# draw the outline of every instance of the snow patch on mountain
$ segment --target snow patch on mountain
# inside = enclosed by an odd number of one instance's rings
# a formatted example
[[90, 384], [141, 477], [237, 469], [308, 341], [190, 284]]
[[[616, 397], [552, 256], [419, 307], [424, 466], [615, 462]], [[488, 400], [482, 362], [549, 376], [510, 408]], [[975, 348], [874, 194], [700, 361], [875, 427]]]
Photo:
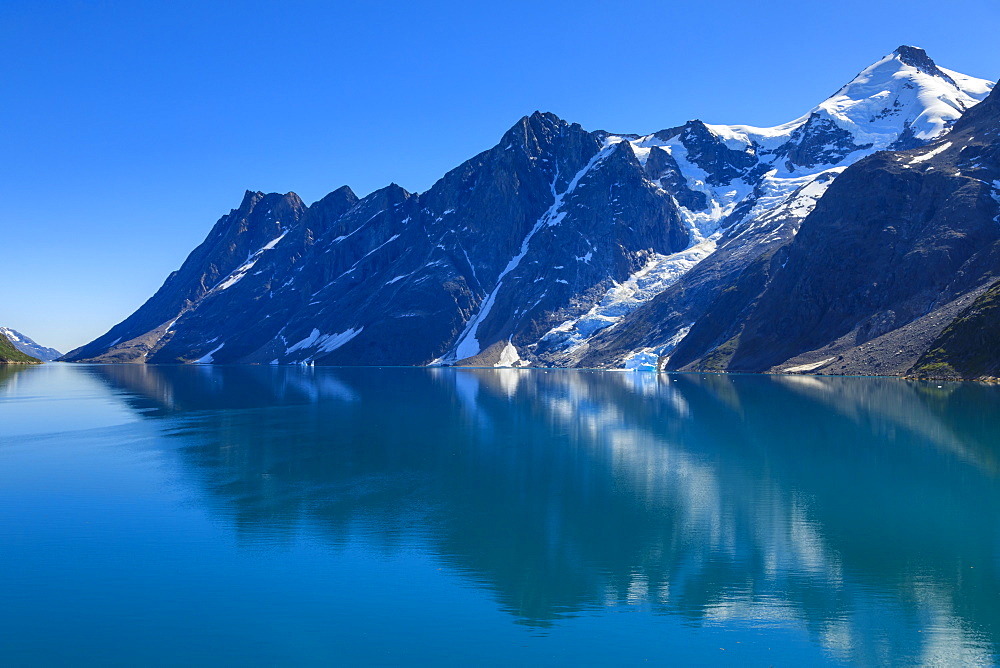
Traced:
[[271, 250], [284, 238], [288, 231], [286, 228], [278, 237], [273, 239], [248, 257], [248, 260], [234, 270], [222, 281], [212, 291], [223, 291], [233, 286], [249, 273], [265, 252]]
[[15, 347], [18, 343], [22, 343], [27, 339], [14, 330], [4, 327], [0, 327], [0, 333], [6, 336]]
[[945, 151], [952, 146], [952, 142], [946, 142], [937, 147], [913, 158], [908, 164], [911, 166], [928, 160]]
[[580, 317], [568, 320], [551, 329], [541, 339], [557, 348], [571, 351], [577, 348], [596, 332], [618, 324], [624, 317], [646, 303], [678, 280], [699, 262], [715, 251], [719, 237], [718, 233], [683, 251], [669, 255], [652, 254], [643, 267], [621, 283], [617, 283], [586, 313]]
[[[790, 215], [803, 220], [815, 207], [832, 182], [834, 177], [844, 171], [847, 167], [839, 167], [808, 177], [805, 183], [792, 193], [788, 197], [782, 204]], [[820, 178], [825, 175], [830, 175], [828, 179]]]
[[556, 189], [560, 174], [558, 166], [550, 186], [553, 202], [549, 208], [538, 220], [522, 241], [518, 254], [511, 259], [506, 267], [499, 275], [495, 286], [483, 302], [477, 313], [468, 321], [454, 348], [454, 352], [434, 362], [460, 360], [479, 354], [481, 347], [477, 335], [480, 324], [489, 314], [502, 287], [504, 278], [517, 268], [528, 251], [531, 240], [543, 227], [558, 225], [567, 214], [561, 210], [566, 197], [575, 190], [585, 175], [607, 157], [614, 150], [617, 142], [607, 142], [571, 180], [563, 192], [557, 194]]
[[[771, 174], [765, 176], [759, 189], [763, 194], [753, 204], [749, 211], [735, 227], [734, 239], [766, 226], [783, 221], [792, 223], [792, 234], [797, 233], [799, 224], [813, 209], [836, 177], [845, 170], [847, 166], [840, 166], [803, 176], [779, 178]], [[775, 225], [770, 235], [763, 237], [760, 241], [765, 242], [780, 234], [780, 229]]]
[[400, 238], [401, 234], [395, 234], [379, 245], [368, 252], [352, 264], [352, 266], [333, 279], [330, 283], [313, 293], [314, 296], [342, 278], [353, 273], [364, 260], [378, 251], [390, 243]]
[[220, 350], [225, 346], [225, 342], [215, 348], [205, 355], [198, 359], [192, 363], [199, 364], [210, 364], [214, 361], [213, 356]]
[[21, 352], [39, 359], [43, 361], [52, 361], [63, 355], [58, 350], [40, 345], [30, 338], [16, 330], [6, 327], [0, 327], [0, 334], [4, 334], [14, 347]]
[[343, 346], [362, 332], [365, 327], [360, 327], [356, 329], [351, 328], [343, 332], [331, 334], [321, 334], [319, 329], [314, 328], [309, 335], [286, 349], [285, 353], [286, 355], [299, 350], [315, 350], [314, 354], [322, 352], [326, 353], [331, 352]]
[[676, 162], [690, 190], [701, 193], [706, 196], [708, 204], [704, 209], [696, 210], [688, 208], [676, 203], [682, 218], [689, 228], [692, 246], [698, 244], [719, 230], [721, 224], [734, 211], [738, 204], [753, 192], [753, 185], [737, 178], [722, 186], [714, 187], [709, 185], [710, 174], [689, 159], [688, 150], [678, 135], [666, 140], [650, 135], [629, 141], [641, 164], [645, 165], [651, 148], [658, 147], [667, 152]]
[[562, 192], [557, 194], [555, 187], [560, 175], [558, 164], [556, 168], [556, 174], [550, 187], [554, 201], [550, 208], [542, 217], [548, 226], [558, 225], [566, 215], [566, 212], [561, 210], [566, 197], [574, 192], [584, 177], [607, 157], [615, 148], [618, 141], [607, 141], [602, 149], [591, 158], [588, 162], [573, 178]]

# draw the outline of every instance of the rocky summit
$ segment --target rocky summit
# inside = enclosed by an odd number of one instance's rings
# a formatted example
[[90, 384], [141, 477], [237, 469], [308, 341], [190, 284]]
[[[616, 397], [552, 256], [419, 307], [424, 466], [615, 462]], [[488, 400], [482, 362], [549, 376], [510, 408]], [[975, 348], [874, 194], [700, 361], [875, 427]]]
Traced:
[[346, 185], [307, 207], [296, 195], [247, 192], [240, 206], [221, 218], [203, 242], [140, 309], [99, 338], [62, 358], [71, 361], [183, 363], [535, 366], [905, 374], [996, 280], [998, 239], [997, 98], [992, 83], [939, 67], [921, 48], [903, 46], [863, 71], [838, 92], [795, 120], [773, 128], [708, 124], [697, 120], [647, 135], [590, 131], [545, 112], [523, 117], [495, 145], [449, 172], [424, 193], [411, 193], [394, 184], [359, 199]]

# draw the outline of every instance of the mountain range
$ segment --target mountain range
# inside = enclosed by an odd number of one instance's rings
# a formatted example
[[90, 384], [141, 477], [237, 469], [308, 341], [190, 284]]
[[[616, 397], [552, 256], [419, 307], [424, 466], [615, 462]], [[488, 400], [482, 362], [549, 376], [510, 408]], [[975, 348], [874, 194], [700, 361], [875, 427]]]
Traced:
[[993, 362], [966, 363], [983, 326], [991, 325], [1000, 231], [999, 103], [992, 83], [940, 67], [920, 48], [903, 46], [860, 73], [838, 92], [792, 122], [771, 128], [707, 124], [697, 120], [647, 135], [591, 131], [540, 111], [519, 120], [494, 147], [455, 167], [424, 193], [411, 193], [393, 183], [360, 199], [346, 185], [307, 207], [296, 194], [249, 192], [140, 309], [99, 338], [62, 358], [69, 361], [262, 364], [536, 366], [882, 374], [920, 373], [972, 377], [992, 374]]

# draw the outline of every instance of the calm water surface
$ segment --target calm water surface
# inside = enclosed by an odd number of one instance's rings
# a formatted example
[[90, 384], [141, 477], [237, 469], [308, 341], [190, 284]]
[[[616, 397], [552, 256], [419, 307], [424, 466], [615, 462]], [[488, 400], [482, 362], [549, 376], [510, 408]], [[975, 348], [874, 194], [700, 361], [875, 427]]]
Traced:
[[995, 663], [1000, 645], [1000, 388], [974, 384], [929, 384], [886, 379], [673, 375], [572, 371], [96, 366], [49, 365], [24, 369], [0, 368], [0, 665], [18, 665], [571, 664], [883, 665]]

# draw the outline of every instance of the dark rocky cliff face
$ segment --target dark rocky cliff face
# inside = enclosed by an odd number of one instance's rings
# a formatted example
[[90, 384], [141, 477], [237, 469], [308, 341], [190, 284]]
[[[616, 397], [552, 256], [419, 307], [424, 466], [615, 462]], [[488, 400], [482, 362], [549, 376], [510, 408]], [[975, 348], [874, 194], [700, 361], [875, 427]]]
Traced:
[[[649, 253], [670, 253], [686, 248], [690, 239], [672, 198], [647, 179], [628, 142], [611, 144], [550, 114], [536, 113], [519, 121], [494, 147], [448, 173], [426, 193], [416, 196], [393, 184], [360, 200], [344, 187], [306, 209], [294, 194], [283, 196], [248, 193], [241, 207], [221, 220], [206, 241], [138, 312], [96, 341], [65, 356], [70, 360], [170, 362], [305, 362], [327, 364], [426, 364], [445, 355], [456, 361], [512, 339], [529, 346], [565, 313], [579, 311], [578, 295], [602, 290], [637, 270]], [[474, 316], [479, 319], [461, 355], [454, 349]]]

